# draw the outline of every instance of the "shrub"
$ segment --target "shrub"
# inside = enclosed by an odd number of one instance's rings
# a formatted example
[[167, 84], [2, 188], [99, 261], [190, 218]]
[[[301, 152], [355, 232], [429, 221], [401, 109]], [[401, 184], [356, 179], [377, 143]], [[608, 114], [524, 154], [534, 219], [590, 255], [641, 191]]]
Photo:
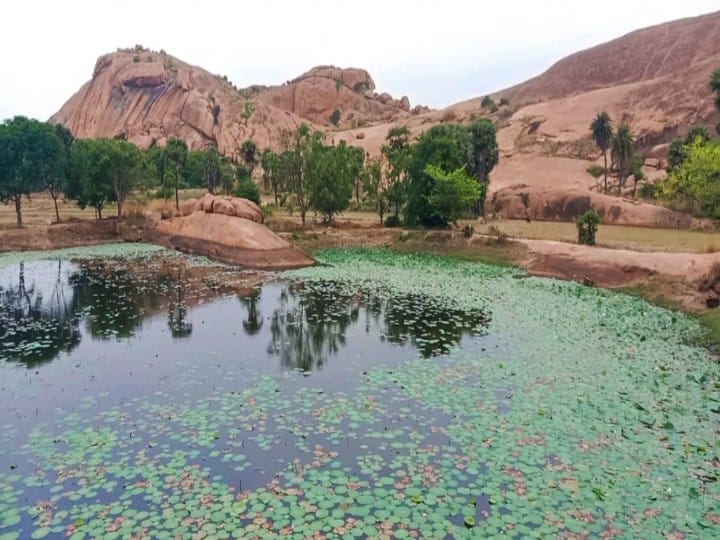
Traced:
[[600, 223], [600, 216], [594, 209], [590, 209], [578, 218], [576, 223], [578, 230], [578, 243], [585, 245], [595, 245], [596, 241], [596, 235], [599, 223]]
[[494, 100], [490, 96], [486, 96], [482, 99], [481, 103], [481, 107], [484, 108], [492, 109], [497, 107]]
[[331, 114], [330, 119], [331, 123], [336, 126], [338, 125], [341, 119], [341, 111], [337, 108], [336, 107]]
[[653, 183], [646, 183], [641, 184], [638, 190], [638, 196], [643, 199], [654, 200], [656, 197], [656, 185]]
[[467, 224], [463, 229], [463, 235], [465, 238], [469, 238], [473, 236], [475, 231], [473, 225]]
[[604, 175], [605, 170], [603, 166], [597, 165], [591, 165], [593, 166], [589, 166], [586, 170], [593, 178], [597, 179]]
[[399, 216], [395, 215], [390, 215], [392, 216], [388, 216], [385, 220], [385, 227], [392, 228], [401, 226], [401, 221]]
[[139, 55], [135, 55], [133, 58], [133, 62], [135, 63], [139, 63], [141, 60], [140, 56]]
[[500, 103], [499, 101], [500, 106], [509, 106], [509, 102], [508, 98], [504, 97], [502, 99], [501, 97]]
[[246, 179], [239, 180], [234, 190], [234, 196], [244, 198], [252, 201], [259, 205], [260, 205], [260, 193], [258, 187], [250, 178], [244, 178]]

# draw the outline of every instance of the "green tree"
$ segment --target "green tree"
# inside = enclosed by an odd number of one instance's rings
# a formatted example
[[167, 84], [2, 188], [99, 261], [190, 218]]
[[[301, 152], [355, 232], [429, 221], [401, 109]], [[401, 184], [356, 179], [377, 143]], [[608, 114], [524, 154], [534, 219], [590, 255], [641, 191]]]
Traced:
[[257, 186], [251, 177], [248, 170], [243, 166], [237, 166], [236, 173], [237, 182], [234, 189], [234, 196], [241, 197], [250, 200], [260, 205], [261, 201], [260, 192]]
[[302, 123], [294, 134], [288, 134], [285, 144], [289, 148], [280, 155], [280, 167], [281, 181], [286, 191], [292, 194], [301, 216], [302, 227], [305, 227], [306, 215], [309, 205], [309, 201], [306, 178], [306, 174], [309, 167], [307, 159], [308, 153], [313, 146], [319, 144], [323, 136], [320, 132], [312, 132], [307, 124]]
[[29, 198], [32, 193], [43, 188], [51, 177], [56, 174], [62, 157], [63, 145], [54, 127], [50, 124], [20, 116], [17, 116], [0, 124], [0, 202], [14, 202], [18, 229], [23, 226], [22, 213], [22, 197]]
[[257, 146], [255, 142], [251, 140], [248, 140], [243, 142], [241, 146], [241, 156], [250, 173], [251, 177], [257, 163], [258, 155], [258, 150]]
[[716, 219], [720, 218], [720, 143], [704, 143], [698, 138], [688, 146], [686, 158], [680, 166], [669, 174], [667, 180], [656, 183], [656, 191], [658, 198], [675, 205], [679, 205], [691, 212]]
[[[229, 160], [221, 156], [220, 163], [220, 185], [223, 191], [226, 195], [230, 195], [233, 191], [235, 184], [235, 179], [237, 172], [233, 167]], [[243, 167], [246, 177], [248, 174], [247, 169]]]
[[686, 148], [699, 138], [702, 144], [709, 142], [711, 138], [707, 129], [703, 126], [694, 126], [689, 131], [684, 139], [675, 139], [670, 145], [668, 152], [668, 171], [676, 170], [684, 161], [686, 157]]
[[111, 141], [104, 139], [81, 139], [73, 142], [71, 149], [71, 156], [70, 173], [65, 193], [66, 197], [76, 200], [77, 204], [82, 208], [89, 206], [94, 207], [96, 219], [102, 219], [102, 211], [106, 204], [114, 201], [115, 195], [113, 188], [109, 180], [111, 172], [111, 160], [109, 156], [109, 146]]
[[263, 170], [263, 181], [265, 191], [272, 191], [274, 198], [274, 202], [276, 206], [279, 204], [279, 200], [278, 196], [281, 185], [280, 162], [280, 156], [268, 148], [267, 148], [262, 152], [261, 162]]
[[216, 148], [212, 147], [205, 152], [203, 174], [203, 180], [210, 194], [215, 194], [221, 182], [221, 161], [220, 156]]
[[607, 152], [613, 139], [614, 135], [611, 118], [607, 112], [603, 111], [596, 116], [590, 126], [590, 130], [595, 143], [603, 153], [605, 174], [604, 179], [604, 193], [608, 192], [608, 173]]
[[363, 168], [365, 161], [365, 151], [359, 147], [349, 146], [348, 163], [347, 165], [350, 169], [351, 174], [353, 174], [353, 185], [355, 193], [356, 205], [359, 206], [360, 204], [361, 193], [363, 185]]
[[131, 143], [123, 140], [106, 140], [103, 143], [104, 159], [108, 161], [105, 167], [108, 182], [114, 193], [114, 199], [117, 205], [118, 219], [122, 214], [122, 207], [128, 196], [138, 184], [140, 178], [141, 154], [137, 147]]
[[389, 130], [386, 139], [386, 144], [382, 147], [381, 152], [387, 163], [386, 193], [389, 204], [393, 207], [395, 217], [399, 220], [400, 211], [405, 203], [407, 194], [407, 181], [408, 171], [412, 158], [409, 129], [405, 126], [395, 126]]
[[387, 189], [387, 184], [383, 176], [382, 158], [368, 158], [366, 164], [363, 176], [364, 189], [375, 208], [379, 216], [381, 225], [384, 224], [384, 216], [389, 207], [389, 201]]
[[434, 191], [435, 179], [425, 171], [429, 165], [434, 165], [447, 174], [464, 167], [469, 174], [474, 175], [474, 159], [472, 146], [468, 130], [463, 126], [455, 124], [441, 124], [433, 127], [422, 135], [412, 149], [412, 156], [408, 172], [407, 195], [407, 203], [405, 211], [405, 223], [411, 226], [416, 225], [433, 226], [444, 225], [448, 222], [443, 216], [436, 213], [430, 203], [429, 198]]
[[70, 173], [70, 151], [74, 138], [72, 134], [66, 127], [61, 124], [54, 125], [56, 135], [61, 143], [60, 151], [57, 157], [47, 171], [45, 178], [45, 185], [53, 201], [56, 218], [56, 223], [60, 222], [59, 210], [57, 200], [59, 196], [65, 189]]
[[474, 162], [475, 175], [480, 186], [480, 192], [481, 196], [478, 200], [477, 212], [482, 215], [484, 206], [489, 174], [498, 162], [499, 158], [498, 144], [496, 139], [497, 131], [495, 124], [489, 118], [482, 118], [470, 126], [470, 138]]
[[625, 186], [626, 181], [631, 172], [635, 154], [635, 144], [634, 137], [630, 128], [627, 124], [623, 123], [618, 128], [617, 132], [612, 140], [611, 147], [611, 155], [615, 169], [618, 175], [618, 194], [620, 195]]
[[578, 231], [578, 243], [585, 245], [595, 245], [598, 226], [601, 220], [600, 216], [594, 209], [590, 209], [582, 215], [578, 217], [576, 224]]
[[201, 188], [205, 186], [204, 177], [204, 171], [205, 157], [207, 150], [194, 150], [188, 152], [183, 169], [182, 175], [187, 186], [193, 188]]
[[172, 137], [167, 140], [165, 149], [166, 167], [172, 172], [174, 179], [174, 186], [176, 209], [179, 210], [179, 190], [180, 186], [183, 181], [183, 172], [188, 152], [188, 147], [184, 140]]
[[716, 97], [715, 98], [715, 105], [720, 113], [720, 68], [716, 68], [712, 74], [710, 80], [710, 87], [711, 91], [715, 93]]
[[309, 207], [322, 215], [324, 223], [331, 223], [334, 219], [335, 215], [347, 209], [353, 193], [353, 181], [360, 173], [356, 170], [362, 166], [357, 163], [355, 150], [343, 141], [337, 146], [325, 146], [320, 139], [316, 138], [310, 146], [306, 154], [304, 167]]
[[436, 165], [429, 164], [424, 172], [434, 180], [433, 190], [428, 199], [430, 207], [439, 220], [455, 224], [459, 218], [471, 208], [481, 197], [481, 190], [486, 187], [485, 184], [478, 184], [476, 180], [467, 175], [464, 166], [448, 173]]

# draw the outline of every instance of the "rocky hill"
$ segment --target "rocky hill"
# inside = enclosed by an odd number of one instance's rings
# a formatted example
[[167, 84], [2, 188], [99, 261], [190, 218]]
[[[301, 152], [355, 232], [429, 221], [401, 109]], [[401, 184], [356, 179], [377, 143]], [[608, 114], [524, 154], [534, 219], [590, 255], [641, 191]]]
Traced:
[[331, 66], [318, 66], [281, 86], [255, 88], [256, 97], [263, 102], [283, 110], [290, 112], [324, 126], [356, 127], [379, 122], [395, 122], [407, 117], [410, 113], [417, 114], [429, 110], [423, 107], [412, 108], [407, 95], [395, 100], [389, 93], [377, 93], [375, 83], [370, 75], [366, 70], [354, 68], [344, 69]]
[[234, 157], [243, 141], [251, 138], [261, 147], [278, 147], [281, 132], [295, 129], [304, 120], [291, 113], [276, 108], [260, 100], [247, 98], [227, 80], [194, 66], [189, 65], [163, 52], [156, 52], [137, 47], [101, 56], [97, 61], [91, 78], [51, 119], [68, 127], [74, 136], [83, 138], [94, 137], [124, 138], [144, 148], [154, 143], [163, 145], [167, 138], [173, 136], [183, 138], [192, 149], [216, 145], [220, 152]]

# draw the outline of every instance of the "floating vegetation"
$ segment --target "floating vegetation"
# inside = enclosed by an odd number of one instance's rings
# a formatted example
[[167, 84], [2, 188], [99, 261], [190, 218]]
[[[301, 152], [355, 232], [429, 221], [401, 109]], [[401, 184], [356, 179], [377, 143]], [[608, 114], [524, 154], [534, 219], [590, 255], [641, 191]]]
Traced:
[[[76, 261], [64, 281], [93, 283], [74, 312], [82, 343], [29, 374], [12, 361], [0, 364], [0, 465], [0, 539], [61, 536], [72, 538], [276, 538], [333, 538], [624, 537], [717, 537], [720, 533], [717, 436], [720, 423], [720, 373], [715, 359], [695, 342], [701, 331], [693, 319], [648, 305], [637, 298], [550, 280], [513, 278], [515, 271], [438, 257], [398, 255], [380, 250], [333, 250], [320, 255], [326, 265], [295, 271], [242, 295], [220, 284], [244, 279], [242, 272], [211, 270], [192, 286], [190, 273], [159, 283], [156, 276], [168, 260], [148, 253], [129, 280], [117, 273], [140, 264], [136, 258], [98, 264]], [[110, 339], [96, 331], [89, 305], [122, 321], [141, 297], [140, 323]], [[184, 333], [163, 298], [184, 285], [186, 292], [182, 322], [192, 330]]]

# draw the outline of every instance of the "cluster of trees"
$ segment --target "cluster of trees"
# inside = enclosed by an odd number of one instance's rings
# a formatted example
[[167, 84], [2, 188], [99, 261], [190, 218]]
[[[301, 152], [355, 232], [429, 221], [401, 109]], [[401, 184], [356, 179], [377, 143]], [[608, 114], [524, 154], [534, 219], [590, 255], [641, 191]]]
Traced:
[[235, 166], [214, 148], [190, 151], [183, 139], [169, 138], [165, 147], [155, 146], [143, 151], [127, 141], [114, 139], [74, 139], [66, 127], [17, 116], [0, 124], [0, 201], [14, 203], [18, 227], [22, 227], [22, 200], [41, 190], [47, 190], [54, 201], [56, 220], [60, 220], [57, 201], [60, 195], [76, 201], [82, 207], [92, 207], [99, 219], [107, 205], [116, 204], [119, 217], [129, 195], [136, 190], [149, 190], [164, 198], [173, 198], [179, 207], [178, 189], [206, 187], [212, 194], [220, 190], [260, 202], [260, 193], [250, 177], [259, 157], [257, 146], [251, 141], [246, 141], [240, 148], [242, 164]]
[[357, 206], [365, 204], [373, 207], [383, 223], [388, 212], [394, 212], [387, 224], [399, 224], [402, 218], [409, 225], [439, 226], [455, 221], [464, 214], [482, 212], [489, 173], [499, 160], [495, 125], [488, 119], [481, 119], [469, 127], [456, 124], [442, 124], [429, 129], [412, 144], [408, 127], [398, 126], [390, 129], [379, 157], [370, 157], [360, 149], [341, 142], [337, 145], [327, 145], [321, 132], [312, 133], [306, 125], [301, 125], [297, 132], [286, 135], [283, 152], [275, 153], [267, 148], [261, 155], [264, 188], [274, 194], [276, 204], [288, 203], [290, 207], [298, 209], [303, 225], [309, 209], [322, 216], [324, 222], [331, 222], [336, 214], [348, 208], [353, 197]]
[[[711, 134], [705, 127], [695, 126], [689, 130], [685, 138], [673, 141], [670, 146], [668, 156], [668, 178], [656, 184], [654, 195], [661, 201], [671, 206], [701, 216], [720, 220], [720, 142], [712, 140]], [[715, 105], [720, 112], [720, 67], [710, 76], [710, 88], [715, 94]], [[720, 135], [720, 124], [715, 128]]]
[[[644, 161], [644, 156], [637, 152], [635, 138], [629, 124], [622, 122], [615, 131], [610, 115], [604, 111], [599, 113], [590, 125], [590, 129], [593, 140], [603, 154], [604, 166], [602, 170], [604, 174], [603, 192], [608, 194], [608, 177], [611, 172], [617, 176], [617, 187], [619, 196], [625, 188], [629, 177], [633, 177], [634, 181], [633, 192], [634, 196], [638, 183], [644, 178], [641, 168]], [[611, 163], [608, 167], [608, 149], [610, 151]]]

